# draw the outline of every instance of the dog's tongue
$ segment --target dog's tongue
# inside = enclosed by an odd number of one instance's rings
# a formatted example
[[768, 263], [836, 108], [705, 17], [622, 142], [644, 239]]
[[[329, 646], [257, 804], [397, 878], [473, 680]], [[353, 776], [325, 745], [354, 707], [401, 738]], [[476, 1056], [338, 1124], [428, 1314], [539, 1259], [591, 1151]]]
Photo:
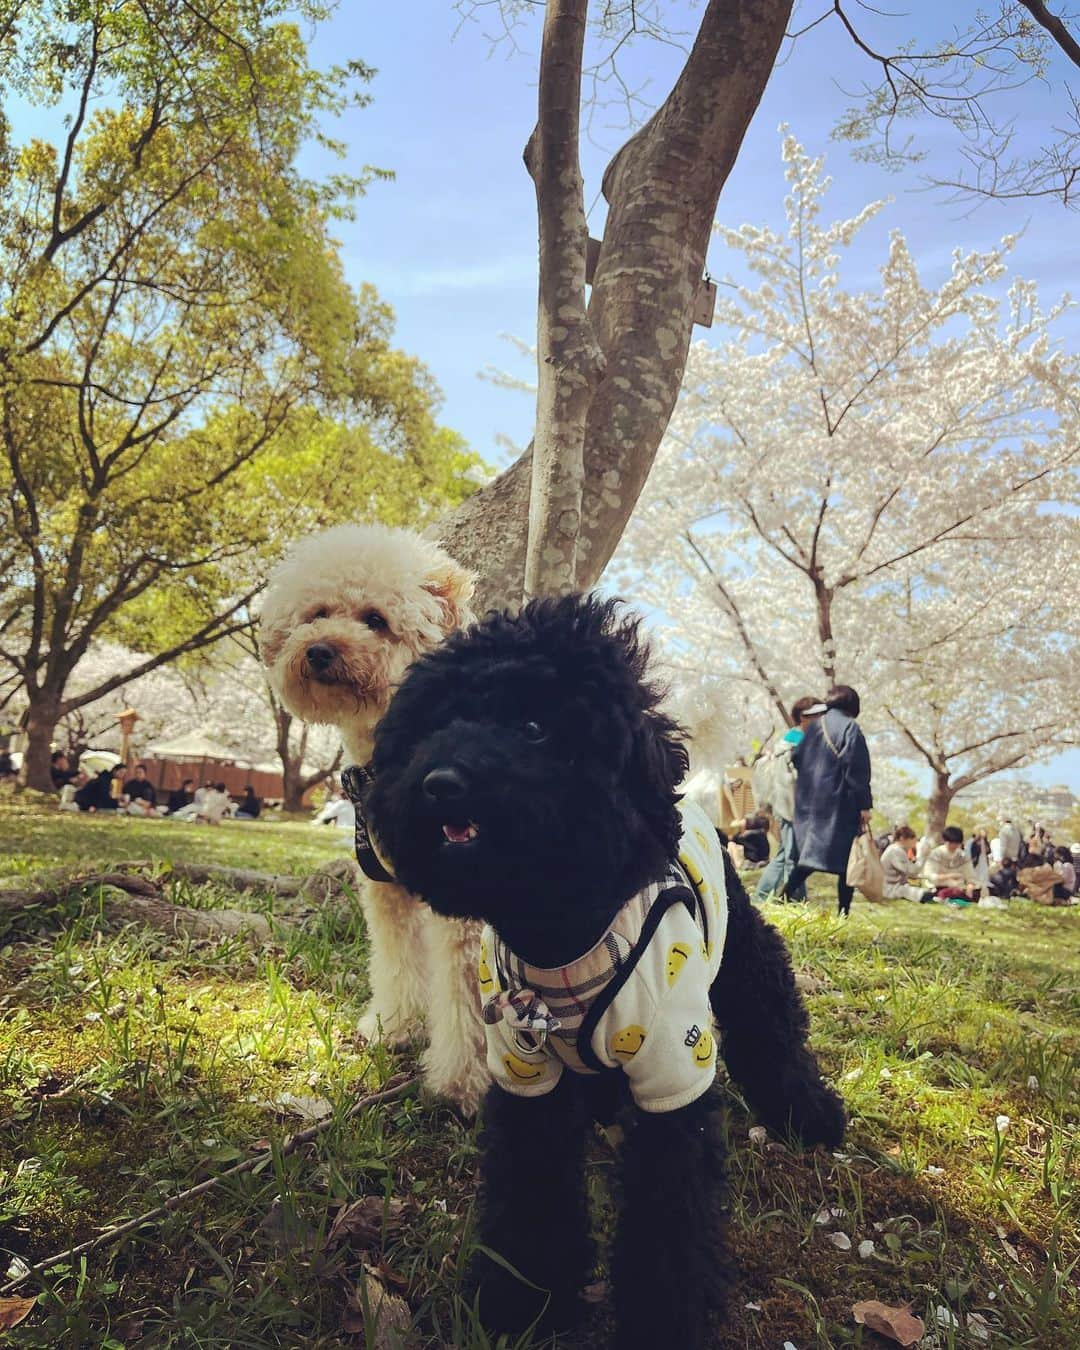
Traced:
[[471, 822], [462, 826], [446, 824], [442, 827], [445, 838], [451, 843], [464, 843], [476, 838], [478, 831], [477, 826]]

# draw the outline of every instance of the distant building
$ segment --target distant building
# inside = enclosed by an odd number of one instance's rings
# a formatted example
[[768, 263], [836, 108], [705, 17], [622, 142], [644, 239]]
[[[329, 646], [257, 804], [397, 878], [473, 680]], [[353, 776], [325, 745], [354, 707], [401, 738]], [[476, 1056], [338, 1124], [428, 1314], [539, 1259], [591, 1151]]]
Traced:
[[1026, 780], [998, 777], [963, 790], [956, 796], [957, 803], [977, 813], [981, 810], [988, 816], [987, 825], [995, 827], [1003, 817], [1009, 816], [1022, 828], [1028, 822], [1036, 820], [1049, 826], [1063, 820], [1076, 808], [1079, 799], [1066, 784], [1047, 787]]

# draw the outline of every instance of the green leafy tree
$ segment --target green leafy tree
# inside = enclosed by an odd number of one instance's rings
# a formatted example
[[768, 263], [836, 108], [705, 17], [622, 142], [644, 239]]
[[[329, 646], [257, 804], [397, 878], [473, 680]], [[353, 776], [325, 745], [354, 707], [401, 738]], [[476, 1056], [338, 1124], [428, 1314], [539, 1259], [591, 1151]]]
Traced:
[[[345, 283], [329, 232], [376, 170], [314, 182], [296, 168], [297, 150], [311, 138], [335, 149], [318, 127], [362, 92], [370, 71], [358, 63], [322, 72], [310, 66], [297, 23], [319, 21], [328, 11], [310, 0], [220, 0], [210, 9], [158, 0], [0, 0], [0, 98], [32, 90], [55, 137], [12, 145], [7, 118], [0, 113], [0, 591], [0, 703], [17, 693], [25, 702], [25, 782], [47, 787], [49, 746], [57, 720], [137, 675], [215, 641], [244, 623], [258, 569], [251, 556], [279, 530], [351, 508], [348, 483], [321, 478], [316, 507], [296, 508], [295, 485], [317, 462], [318, 443], [289, 458], [311, 428], [342, 457], [347, 444], [375, 494], [391, 458], [405, 461], [415, 475], [410, 510], [426, 488], [429, 468], [444, 486], [462, 460], [459, 446], [433, 424], [434, 392], [422, 369], [388, 345], [389, 314], [371, 291], [353, 294]], [[133, 669], [69, 696], [69, 676], [96, 638], [112, 636], [147, 654]]]

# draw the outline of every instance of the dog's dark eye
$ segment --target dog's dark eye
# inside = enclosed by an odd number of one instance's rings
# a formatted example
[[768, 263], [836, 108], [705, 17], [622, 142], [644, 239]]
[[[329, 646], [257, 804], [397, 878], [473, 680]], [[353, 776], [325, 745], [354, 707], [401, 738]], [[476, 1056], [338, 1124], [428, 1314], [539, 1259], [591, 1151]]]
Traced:
[[316, 620], [322, 620], [330, 617], [330, 611], [325, 607], [321, 607], [312, 613], [307, 622], [312, 622]]
[[547, 735], [543, 727], [538, 723], [534, 721], [528, 721], [522, 726], [523, 733], [527, 740], [535, 743], [539, 743], [545, 741]]
[[364, 616], [364, 621], [371, 630], [378, 632], [385, 631], [388, 627], [387, 620], [377, 611], [372, 611]]

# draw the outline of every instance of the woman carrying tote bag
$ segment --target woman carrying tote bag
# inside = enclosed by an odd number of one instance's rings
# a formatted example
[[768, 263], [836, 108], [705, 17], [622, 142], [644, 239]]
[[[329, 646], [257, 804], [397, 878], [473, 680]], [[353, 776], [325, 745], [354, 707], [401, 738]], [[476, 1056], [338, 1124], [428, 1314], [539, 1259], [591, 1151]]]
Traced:
[[868, 817], [872, 806], [870, 757], [865, 739], [856, 722], [861, 705], [857, 692], [848, 686], [835, 686], [825, 700], [827, 711], [807, 728], [803, 740], [793, 751], [792, 759], [797, 771], [794, 826], [799, 862], [790, 875], [784, 894], [787, 898], [810, 873], [821, 872], [837, 875], [838, 913], [845, 915], [849, 912], [854, 889], [848, 880], [848, 865], [853, 845]]

